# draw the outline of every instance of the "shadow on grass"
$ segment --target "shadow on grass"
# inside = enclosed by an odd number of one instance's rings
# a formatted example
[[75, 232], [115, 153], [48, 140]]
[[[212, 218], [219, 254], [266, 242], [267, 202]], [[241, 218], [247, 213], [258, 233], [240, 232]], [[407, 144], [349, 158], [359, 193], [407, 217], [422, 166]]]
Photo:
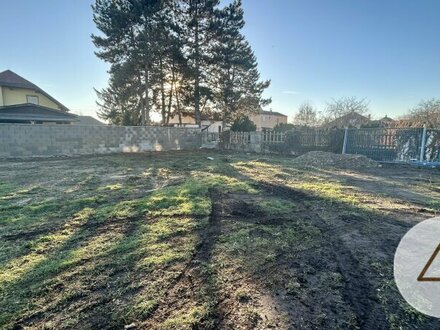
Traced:
[[[311, 224], [321, 232], [315, 253], [306, 252], [304, 261], [297, 254], [286, 271], [286, 277], [294, 269], [300, 274], [298, 286], [305, 285], [307, 294], [300, 297], [296, 296], [291, 300], [287, 294], [282, 300], [277, 299], [279, 305], [287, 309], [294, 327], [305, 326], [317, 326], [322, 327], [347, 326], [369, 328], [380, 328], [416, 326], [427, 328], [439, 325], [438, 320], [428, 319], [408, 306], [400, 296], [392, 278], [392, 265], [394, 252], [400, 240], [411, 225], [400, 219], [364, 207], [351, 198], [346, 198], [342, 192], [332, 195], [313, 186], [277, 181], [276, 185], [270, 179], [279, 172], [280, 168], [274, 168], [268, 176], [268, 166], [264, 166], [263, 175], [242, 168], [241, 174], [256, 182], [259, 187], [268, 194], [296, 202], [298, 206], [297, 214], [291, 215], [291, 220], [296, 218], [305, 223]], [[344, 303], [333, 301], [333, 308], [328, 308], [328, 282], [333, 283], [322, 269], [330, 270], [341, 277], [333, 291], [340, 291]], [[283, 296], [283, 291], [278, 289], [276, 296]], [[247, 255], [242, 261], [246, 263], [250, 259]], [[326, 286], [319, 286], [322, 281], [327, 281]], [[301, 317], [311, 323], [301, 323]], [[298, 315], [298, 310], [303, 310], [304, 315]], [[291, 306], [286, 306], [286, 300], [291, 302]], [[323, 272], [320, 276], [316, 276], [317, 271]], [[287, 262], [281, 258], [280, 264]], [[311, 282], [315, 282], [314, 287], [310, 287]], [[336, 323], [327, 323], [333, 319]], [[304, 308], [301, 303], [309, 307]]]
[[[397, 219], [363, 207], [339, 191], [322, 191], [310, 185], [294, 186], [287, 179], [300, 173], [286, 174], [282, 165], [273, 167], [270, 163], [251, 172], [221, 159], [211, 162], [199, 162], [198, 158], [184, 162], [171, 158], [174, 162], [168, 167], [169, 171], [182, 170], [191, 165], [191, 170], [205, 175], [151, 195], [142, 201], [125, 201], [114, 207], [126, 205], [128, 213], [112, 214], [112, 209], [104, 210], [98, 218], [90, 216], [42, 259], [1, 288], [2, 312], [0, 324], [33, 325], [45, 324], [49, 327], [106, 328], [120, 328], [133, 322], [148, 328], [215, 328], [233, 326], [253, 327], [267, 325], [282, 327], [336, 327], [387, 328], [391, 326], [434, 327], [439, 323], [430, 319], [419, 322], [421, 317], [403, 303], [392, 281], [392, 256], [399, 241], [409, 225]], [[211, 220], [207, 224], [203, 219], [207, 197], [211, 197]], [[290, 201], [294, 206], [274, 215], [273, 210]], [[246, 189], [237, 191], [237, 178], [246, 183]], [[267, 212], [270, 199], [277, 200], [273, 208]], [[212, 189], [220, 190], [219, 194], [209, 195]], [[250, 187], [257, 188], [260, 194], [252, 193]]]

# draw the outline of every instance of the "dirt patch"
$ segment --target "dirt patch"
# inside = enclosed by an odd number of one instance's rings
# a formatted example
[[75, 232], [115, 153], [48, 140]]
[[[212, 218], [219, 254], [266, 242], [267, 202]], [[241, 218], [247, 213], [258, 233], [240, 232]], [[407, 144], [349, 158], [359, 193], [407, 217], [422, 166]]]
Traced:
[[318, 169], [292, 163], [292, 158], [275, 156], [256, 161], [254, 155], [198, 153], [157, 154], [153, 157], [126, 155], [70, 160], [45, 161], [37, 166], [33, 163], [0, 163], [0, 194], [3, 220], [0, 237], [5, 241], [1, 248], [0, 287], [0, 328], [71, 328], [194, 329], [433, 329], [440, 328], [438, 320], [425, 318], [404, 302], [393, 283], [392, 266], [394, 252], [401, 238], [412, 225], [434, 214], [439, 208], [437, 188], [440, 184], [440, 175], [436, 172], [380, 168], [356, 158], [348, 172], [331, 167], [347, 165], [347, 156], [322, 153], [318, 166], [336, 157], [325, 169]]
[[345, 154], [345, 155], [326, 152], [316, 151], [311, 151], [294, 159], [292, 163], [298, 166], [303, 167], [330, 168], [358, 169], [361, 168], [373, 168], [380, 167], [380, 164], [362, 155], [351, 155]]

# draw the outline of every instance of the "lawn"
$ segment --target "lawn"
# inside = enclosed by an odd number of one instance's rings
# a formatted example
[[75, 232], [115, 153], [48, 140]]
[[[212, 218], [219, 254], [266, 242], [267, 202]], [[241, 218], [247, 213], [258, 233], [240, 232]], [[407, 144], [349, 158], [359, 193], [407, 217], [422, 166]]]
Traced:
[[188, 329], [192, 328], [277, 329], [304, 328], [375, 329], [440, 328], [440, 321], [421, 315], [406, 304], [399, 294], [393, 280], [393, 256], [400, 239], [416, 223], [440, 213], [440, 171], [391, 166], [353, 170], [304, 168], [294, 165], [289, 157], [195, 151], [0, 162], [0, 328], [75, 328]]

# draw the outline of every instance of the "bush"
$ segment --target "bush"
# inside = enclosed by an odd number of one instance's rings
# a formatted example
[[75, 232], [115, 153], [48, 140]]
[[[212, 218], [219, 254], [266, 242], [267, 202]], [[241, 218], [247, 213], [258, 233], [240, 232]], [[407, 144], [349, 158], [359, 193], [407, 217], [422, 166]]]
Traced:
[[231, 131], [238, 132], [252, 132], [256, 131], [256, 127], [255, 123], [250, 120], [249, 117], [245, 116], [243, 117], [241, 117], [235, 120], [231, 127]]

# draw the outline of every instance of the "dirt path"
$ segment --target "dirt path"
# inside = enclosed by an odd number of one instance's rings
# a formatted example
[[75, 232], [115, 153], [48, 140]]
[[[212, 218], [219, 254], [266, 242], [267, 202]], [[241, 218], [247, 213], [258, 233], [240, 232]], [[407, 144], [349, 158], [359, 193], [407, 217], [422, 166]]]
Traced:
[[[168, 319], [179, 319], [180, 316], [184, 323], [185, 315], [180, 315], [184, 311], [192, 310], [195, 306], [208, 305], [210, 309], [207, 314], [197, 321], [201, 325], [209, 321], [209, 327], [220, 327], [222, 317], [216, 309], [218, 302], [216, 297], [217, 291], [214, 287], [215, 284], [204, 268], [210, 261], [214, 244], [221, 231], [221, 225], [219, 219], [222, 212], [222, 195], [217, 191], [212, 188], [209, 192], [211, 203], [211, 211], [208, 226], [201, 234], [200, 242], [194, 252], [193, 256], [181, 272], [169, 286], [165, 294], [157, 306], [143, 326], [147, 328], [157, 328], [166, 323]], [[210, 317], [208, 321], [202, 319]]]

